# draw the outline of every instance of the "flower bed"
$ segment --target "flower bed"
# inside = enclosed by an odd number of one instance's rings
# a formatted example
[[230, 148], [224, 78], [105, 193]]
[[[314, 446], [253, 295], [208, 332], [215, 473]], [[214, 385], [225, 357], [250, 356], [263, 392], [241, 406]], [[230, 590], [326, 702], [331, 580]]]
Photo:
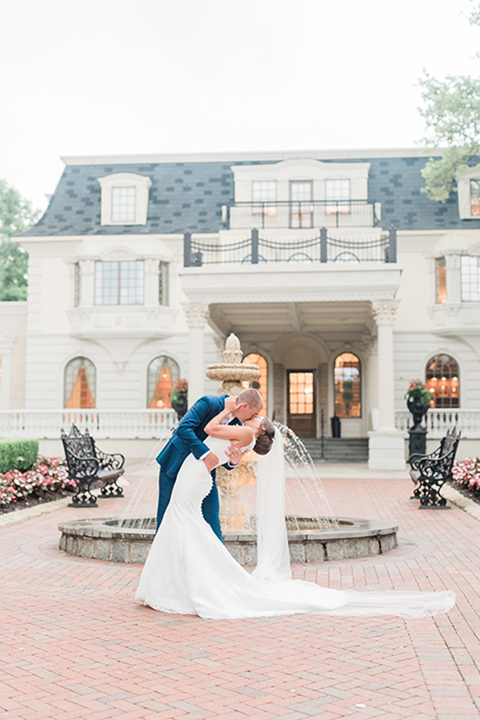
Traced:
[[463, 461], [455, 462], [452, 471], [452, 477], [455, 484], [475, 499], [480, 500], [480, 458], [467, 458]]
[[23, 472], [19, 470], [10, 470], [0, 475], [0, 509], [10, 509], [19, 502], [29, 499], [39, 501], [53, 499], [55, 495], [62, 494], [66, 491], [73, 491], [76, 487], [74, 482], [68, 476], [65, 461], [59, 458], [49, 458], [39, 455], [37, 461], [30, 470]]

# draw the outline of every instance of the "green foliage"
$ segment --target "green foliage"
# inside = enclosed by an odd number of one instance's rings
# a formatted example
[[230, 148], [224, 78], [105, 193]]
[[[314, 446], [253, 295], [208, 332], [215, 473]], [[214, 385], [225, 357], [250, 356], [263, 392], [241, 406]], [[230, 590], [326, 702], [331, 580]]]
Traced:
[[4, 473], [10, 470], [16, 469], [24, 471], [29, 469], [34, 465], [37, 460], [39, 447], [39, 441], [32, 439], [0, 439], [0, 473]]
[[430, 158], [422, 172], [425, 183], [423, 190], [431, 200], [444, 203], [447, 201], [453, 188], [456, 173], [465, 169], [470, 158], [477, 155], [480, 150], [480, 79], [463, 76], [449, 76], [444, 80], [437, 80], [426, 72], [420, 82], [424, 107], [419, 110], [425, 120], [428, 135], [424, 140], [426, 147], [447, 146], [440, 159]]
[[475, 2], [475, 7], [471, 12], [468, 18], [470, 24], [480, 26], [480, 5], [477, 0], [470, 0], [471, 2]]
[[27, 284], [28, 254], [11, 240], [13, 236], [24, 231], [34, 224], [38, 218], [39, 212], [33, 210], [30, 202], [24, 199], [17, 190], [7, 185], [6, 181], [0, 179], [0, 300], [25, 300], [27, 296]]
[[[452, 191], [456, 191], [454, 184], [457, 173], [466, 169], [471, 158], [479, 155], [480, 145], [480, 78], [466, 76], [448, 76], [443, 80], [438, 80], [425, 71], [419, 82], [422, 92], [423, 106], [418, 110], [425, 120], [427, 135], [423, 141], [426, 148], [433, 147], [446, 147], [441, 158], [430, 158], [422, 172], [425, 185], [422, 191], [433, 201], [446, 203]], [[476, 0], [471, 0], [472, 8], [468, 20], [471, 25], [480, 26], [480, 3]]]

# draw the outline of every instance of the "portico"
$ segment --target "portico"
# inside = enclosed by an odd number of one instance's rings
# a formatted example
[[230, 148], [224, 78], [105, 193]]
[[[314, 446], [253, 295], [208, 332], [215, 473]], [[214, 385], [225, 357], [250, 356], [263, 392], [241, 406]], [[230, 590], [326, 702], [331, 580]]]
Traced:
[[[264, 357], [268, 366], [267, 398], [268, 414], [276, 420], [291, 425], [298, 434], [309, 437], [319, 437], [322, 431], [330, 435], [330, 419], [338, 408], [338, 397], [336, 359], [346, 352], [358, 360], [359, 385], [358, 412], [347, 412], [341, 420], [343, 437], [369, 437], [369, 465], [376, 469], [400, 469], [404, 467], [403, 437], [394, 429], [393, 350], [393, 327], [397, 304], [395, 297], [400, 281], [401, 270], [396, 264], [374, 263], [365, 264], [351, 263], [317, 265], [295, 263], [266, 263], [255, 266], [248, 264], [210, 266], [184, 268], [180, 274], [182, 289], [189, 301], [184, 305], [190, 328], [190, 403], [204, 392], [203, 375], [194, 368], [203, 368], [203, 332], [207, 323], [215, 330], [221, 343], [231, 331], [239, 337], [245, 353], [257, 353]], [[298, 402], [295, 395], [302, 392], [310, 396], [307, 404]], [[345, 398], [350, 389], [342, 391]]]

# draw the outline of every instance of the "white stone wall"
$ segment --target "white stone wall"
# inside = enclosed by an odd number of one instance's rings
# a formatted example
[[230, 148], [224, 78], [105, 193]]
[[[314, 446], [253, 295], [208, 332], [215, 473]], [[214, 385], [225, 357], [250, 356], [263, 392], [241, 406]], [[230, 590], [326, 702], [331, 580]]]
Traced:
[[[146, 406], [147, 366], [152, 359], [161, 354], [170, 355], [179, 363], [182, 378], [189, 375], [189, 330], [182, 307], [184, 300], [177, 273], [182, 267], [182, 238], [178, 236], [94, 236], [85, 238], [27, 239], [21, 242], [30, 254], [28, 316], [26, 322], [26, 305], [22, 303], [0, 303], [0, 350], [4, 332], [4, 344], [11, 344], [10, 407], [37, 409], [63, 407], [64, 366], [75, 356], [84, 355], [94, 362], [97, 372], [97, 407], [108, 409], [138, 409]], [[454, 315], [454, 308], [435, 305], [434, 258], [441, 254], [458, 254], [474, 247], [480, 240], [480, 231], [461, 231], [441, 232], [398, 232], [398, 259], [403, 271], [398, 294], [400, 304], [394, 328], [395, 356], [395, 407], [404, 408], [404, 395], [411, 378], [424, 377], [426, 363], [432, 355], [443, 352], [452, 355], [460, 364], [461, 408], [480, 409], [480, 307], [473, 318], [469, 315], [462, 327], [468, 327], [468, 332], [455, 331], [455, 322], [462, 320], [463, 306]], [[154, 258], [147, 270], [146, 305], [133, 308], [94, 306], [93, 301], [93, 272], [95, 259], [128, 257]], [[361, 429], [363, 435], [371, 426], [370, 409], [377, 407], [374, 333], [375, 327], [372, 319], [370, 339], [350, 334], [350, 351], [357, 353], [363, 360], [363, 389], [365, 416]], [[274, 401], [278, 419], [284, 419], [285, 389], [276, 350], [282, 335], [257, 340], [255, 350], [269, 354], [272, 385], [270, 399]], [[339, 328], [317, 339], [324, 343], [327, 357], [326, 375], [320, 378], [319, 391], [323, 396], [328, 386], [329, 406], [319, 394], [319, 406], [326, 408], [326, 422], [332, 411], [332, 372], [330, 360], [346, 339]], [[171, 263], [171, 305], [165, 309], [155, 305], [155, 264], [160, 258]], [[218, 337], [208, 326], [205, 331], [205, 364], [217, 362], [221, 359]], [[76, 261], [82, 261], [82, 300], [80, 309], [73, 308], [73, 268]], [[216, 392], [216, 385], [205, 378], [205, 392]], [[290, 362], [282, 360], [283, 367], [290, 367]], [[302, 271], [301, 266], [295, 266], [295, 274]], [[455, 273], [455, 265], [452, 261], [450, 273]], [[253, 349], [245, 342], [244, 351]], [[274, 380], [272, 367], [277, 366]]]

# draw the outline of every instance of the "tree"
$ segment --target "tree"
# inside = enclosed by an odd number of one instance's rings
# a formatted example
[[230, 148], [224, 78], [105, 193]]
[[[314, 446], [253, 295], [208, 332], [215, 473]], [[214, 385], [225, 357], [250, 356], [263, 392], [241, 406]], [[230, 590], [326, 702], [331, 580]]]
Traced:
[[27, 229], [37, 221], [40, 212], [32, 209], [31, 203], [23, 198], [17, 190], [9, 186], [4, 180], [0, 180], [0, 236], [1, 240], [0, 249], [0, 300], [27, 300], [27, 284], [28, 254], [11, 240], [13, 236]]
[[[419, 111], [426, 121], [427, 136], [424, 141], [426, 147], [445, 147], [442, 157], [437, 159], [430, 158], [421, 172], [425, 182], [423, 190], [430, 200], [446, 203], [452, 191], [455, 191], [454, 184], [456, 174], [467, 168], [469, 161], [480, 154], [480, 78], [473, 78], [469, 76], [448, 76], [443, 80], [437, 80], [426, 72], [420, 80], [424, 105]], [[480, 5], [477, 1], [468, 19], [470, 24], [480, 26]]]

